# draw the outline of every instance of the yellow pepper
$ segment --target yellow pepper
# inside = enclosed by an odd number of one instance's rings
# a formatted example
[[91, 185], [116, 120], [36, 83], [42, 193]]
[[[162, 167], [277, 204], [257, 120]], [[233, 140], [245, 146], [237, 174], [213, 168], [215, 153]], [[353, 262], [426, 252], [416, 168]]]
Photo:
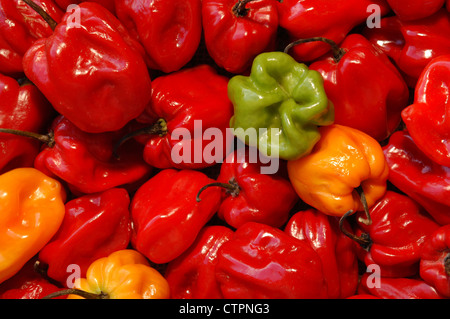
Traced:
[[18, 168], [0, 175], [0, 283], [8, 279], [18, 272], [26, 262], [42, 249], [58, 230], [62, 222], [65, 211], [64, 203], [66, 195], [64, 190], [58, 181], [51, 178], [34, 168]]
[[365, 210], [361, 196], [361, 189], [367, 204], [366, 209], [371, 206], [385, 194], [389, 170], [380, 144], [370, 136], [358, 130], [345, 126], [334, 124], [319, 129], [321, 138], [308, 156], [292, 161], [288, 161], [288, 174], [294, 188], [301, 199], [307, 204], [328, 215], [343, 216], [350, 211], [354, 212]]
[[65, 294], [69, 294], [67, 299], [168, 299], [170, 295], [169, 285], [165, 278], [155, 269], [151, 267], [148, 261], [142, 254], [135, 250], [131, 249], [126, 249], [114, 252], [108, 256], [98, 259], [91, 264], [86, 273], [86, 278], [79, 278], [74, 281], [74, 288], [57, 292], [46, 297], [48, 299]]

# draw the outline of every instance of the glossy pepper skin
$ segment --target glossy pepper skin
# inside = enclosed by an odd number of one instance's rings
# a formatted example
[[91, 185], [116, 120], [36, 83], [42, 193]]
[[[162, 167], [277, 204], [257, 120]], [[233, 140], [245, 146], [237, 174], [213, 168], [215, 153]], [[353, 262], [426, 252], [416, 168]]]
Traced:
[[221, 166], [217, 182], [227, 186], [222, 186], [223, 199], [218, 211], [218, 217], [225, 221], [234, 228], [238, 228], [245, 223], [250, 221], [262, 223], [275, 227], [280, 227], [288, 220], [290, 212], [299, 199], [295, 191], [286, 176], [283, 175], [281, 170], [274, 174], [265, 174], [261, 172], [261, 168], [265, 165], [259, 160], [255, 163], [251, 158], [250, 151], [246, 150], [245, 153], [238, 151], [229, 154]]
[[[21, 83], [10, 77], [6, 76], [0, 74], [0, 129], [12, 129], [42, 133], [52, 121], [55, 114], [51, 105], [34, 85], [26, 81]], [[36, 156], [38, 155], [40, 148], [39, 142], [28, 138], [15, 135], [0, 133], [0, 174], [15, 168], [24, 167], [32, 167]]]
[[421, 255], [420, 266], [420, 277], [425, 281], [436, 288], [437, 291], [446, 297], [450, 299], [450, 225], [445, 225], [436, 230], [434, 233], [429, 236], [424, 244]]
[[194, 243], [180, 256], [168, 263], [164, 276], [168, 282], [170, 289], [172, 299], [224, 299], [218, 283], [215, 277], [215, 267], [217, 263], [217, 257], [219, 249], [223, 244], [231, 239], [234, 231], [227, 227], [218, 225], [210, 225], [201, 229]]
[[100, 133], [87, 133], [82, 131], [66, 118], [59, 115], [54, 121], [51, 127], [52, 140], [54, 145], [45, 145], [36, 158], [33, 166], [39, 170], [64, 182], [75, 194], [88, 194], [101, 192], [114, 187], [122, 187], [132, 190], [136, 188], [150, 176], [152, 169], [142, 158], [142, 146], [136, 143], [128, 143], [118, 152], [119, 158], [115, 157], [113, 153], [114, 145], [126, 131], [126, 128], [120, 131]]
[[[340, 2], [338, 6], [333, 0], [284, 0], [278, 3], [279, 15], [279, 26], [287, 31], [291, 41], [314, 37], [324, 37], [333, 41], [339, 44], [353, 28], [362, 23], [374, 12], [369, 9], [372, 4], [378, 9], [381, 16], [386, 14], [391, 10], [384, 0], [355, 0]], [[297, 46], [291, 52], [293, 57], [300, 62], [311, 62], [328, 52], [330, 48], [327, 44], [317, 42], [313, 43], [308, 43]]]
[[83, 278], [90, 264], [97, 259], [108, 256], [112, 252], [128, 248], [131, 235], [131, 215], [129, 209], [130, 200], [127, 190], [120, 188], [111, 188], [101, 193], [85, 195], [74, 199], [66, 203], [64, 219], [58, 231], [51, 240], [39, 253], [39, 263], [45, 265], [47, 276], [59, 282], [64, 286], [68, 286], [67, 279], [73, 274], [67, 266], [74, 264], [79, 266], [80, 274]]
[[195, 240], [199, 232], [217, 211], [220, 204], [221, 196], [220, 189], [212, 188], [204, 191], [201, 202], [196, 202], [196, 195], [201, 188], [214, 181], [200, 171], [188, 170], [165, 169], [158, 173], [139, 188], [132, 199], [131, 210], [133, 225], [132, 244], [134, 248], [146, 256], [150, 261], [160, 264], [166, 263], [174, 259], [186, 251]]
[[210, 56], [212, 57], [216, 64], [231, 73], [240, 74], [247, 72], [256, 56], [263, 52], [272, 51], [275, 49], [278, 24], [278, 13], [276, 1], [270, 0], [251, 1], [239, 0], [204, 0], [202, 3], [202, 11], [203, 27], [206, 47]]
[[[145, 146], [143, 156], [144, 160], [150, 165], [157, 168], [198, 169], [208, 167], [223, 161], [226, 153], [228, 123], [233, 113], [233, 107], [227, 96], [227, 90], [228, 78], [218, 74], [210, 65], [200, 65], [158, 77], [154, 80], [151, 100], [145, 111], [137, 120], [152, 126], [159, 121], [163, 122], [158, 131], [151, 135], [144, 135], [138, 138]], [[208, 140], [206, 133], [208, 129], [215, 130], [222, 135], [216, 137], [215, 142]], [[216, 145], [220, 145], [215, 149], [216, 153], [207, 152], [211, 142]]]
[[393, 185], [416, 201], [441, 225], [450, 224], [450, 193], [448, 186], [450, 183], [450, 168], [436, 163], [430, 159], [418, 148], [409, 134], [405, 131], [398, 131], [391, 136], [388, 143], [383, 149], [389, 168], [389, 180]]
[[[112, 13], [115, 13], [115, 0], [90, 0], [90, 2], [95, 2], [101, 5], [107, 9]], [[56, 4], [62, 9], [63, 9], [65, 12], [69, 5], [73, 4], [77, 4], [78, 5], [85, 1], [79, 0], [55, 0]]]
[[[52, 30], [48, 24], [42, 19], [43, 18], [24, 2], [20, 0], [0, 0], [0, 73], [11, 76], [18, 77], [23, 76], [23, 70], [22, 59], [27, 50], [39, 39], [48, 37], [52, 34]], [[64, 13], [55, 3], [53, 0], [34, 0], [34, 2], [45, 10], [56, 22], [60, 21]]]
[[350, 210], [354, 212], [364, 210], [362, 201], [356, 189], [361, 187], [369, 208], [386, 193], [389, 170], [381, 146], [377, 141], [365, 133], [350, 127], [334, 124], [319, 128], [321, 138], [309, 155], [294, 161], [288, 161], [287, 167], [290, 180], [299, 197], [305, 202], [325, 214], [336, 216], [342, 216]]
[[179, 70], [191, 60], [195, 53], [199, 45], [202, 33], [201, 10], [201, 0], [176, 0], [168, 2], [163, 0], [115, 0], [117, 17], [129, 31], [131, 36], [142, 44], [145, 49], [145, 59], [149, 68], [162, 71], [168, 73]]
[[[85, 278], [80, 278], [75, 281], [74, 288], [95, 294], [104, 299], [166, 299], [170, 297], [170, 289], [167, 282], [161, 274], [151, 266], [145, 257], [137, 251], [129, 249], [112, 252], [109, 256], [98, 259], [90, 265]], [[81, 299], [84, 298], [74, 294], [70, 294], [67, 299]]]
[[50, 178], [34, 168], [18, 168], [0, 175], [0, 206], [2, 213], [0, 217], [0, 227], [1, 231], [0, 250], [1, 259], [0, 266], [0, 283], [12, 277], [35, 255], [46, 245], [57, 231], [61, 224], [64, 216], [64, 203], [66, 194], [60, 183], [54, 179]]
[[[317, 126], [324, 126], [332, 124], [334, 120], [334, 107], [327, 97], [323, 85], [323, 79], [317, 71], [311, 70], [304, 64], [296, 62], [290, 55], [282, 52], [266, 52], [258, 55], [253, 62], [250, 76], [236, 75], [230, 79], [228, 85], [228, 95], [234, 107], [234, 114], [230, 122], [230, 127], [234, 129], [234, 134], [243, 142], [260, 150], [262, 154], [270, 156], [278, 156], [282, 159], [289, 160], [297, 159], [308, 154], [320, 137]], [[256, 138], [249, 138], [247, 131], [255, 130]], [[276, 135], [271, 129], [279, 130]]]
[[428, 17], [435, 13], [444, 6], [445, 0], [411, 0], [406, 2], [401, 0], [386, 0], [398, 18], [404, 21], [412, 20], [416, 20]]
[[398, 126], [401, 120], [401, 111], [407, 106], [409, 97], [409, 89], [401, 74], [385, 54], [360, 34], [351, 34], [345, 38], [339, 46], [339, 50], [345, 51], [341, 57], [337, 59], [331, 54], [317, 60], [311, 64], [309, 68], [317, 71], [322, 75], [326, 94], [333, 103], [335, 110], [335, 123], [355, 128], [366, 133], [378, 141], [386, 139]]
[[23, 61], [25, 75], [37, 86], [59, 113], [65, 116], [84, 132], [97, 133], [118, 130], [140, 115], [150, 100], [151, 92], [151, 80], [142, 55], [142, 49], [137, 41], [133, 40], [126, 30], [113, 14], [97, 3], [85, 2], [79, 5], [78, 10], [80, 21], [79, 25], [72, 22], [72, 12], [66, 13], [51, 35], [35, 42], [25, 55]]
[[338, 218], [324, 214], [314, 209], [309, 209], [295, 213], [290, 219], [283, 230], [288, 234], [298, 239], [306, 242], [316, 251], [320, 258], [322, 263], [322, 270], [326, 283], [328, 298], [335, 299], [348, 298], [356, 293], [358, 282], [358, 262], [356, 252], [351, 239], [346, 236], [340, 231]]
[[395, 63], [398, 68], [403, 74], [406, 81], [410, 87], [414, 88], [418, 79], [426, 66], [433, 59], [441, 55], [450, 54], [450, 41], [447, 35], [450, 33], [450, 13], [443, 8], [433, 15], [423, 19], [411, 21], [401, 21], [397, 16], [393, 16], [382, 18], [380, 22], [380, 28], [366, 29], [362, 31], [363, 35], [373, 43], [381, 48]]
[[421, 279], [411, 278], [381, 278], [377, 284], [367, 273], [362, 276], [358, 290], [358, 294], [370, 294], [382, 299], [446, 299], [445, 297], [438, 293], [436, 289]]
[[410, 135], [419, 149], [435, 162], [444, 166], [450, 167], [450, 122], [446, 120], [450, 115], [450, 102], [448, 97], [450, 84], [450, 54], [434, 58], [426, 67], [421, 75], [415, 88], [415, 94], [414, 103], [402, 111], [402, 118]]
[[[358, 245], [358, 256], [367, 266], [374, 264], [378, 265], [381, 273], [381, 277], [410, 277], [418, 274], [419, 270], [420, 255], [425, 242], [430, 235], [439, 228], [439, 224], [435, 222], [421, 206], [407, 196], [399, 193], [388, 190], [384, 196], [371, 207], [370, 214], [372, 222], [370, 226], [362, 223], [357, 223], [357, 229], [354, 233], [359, 237], [365, 236], [368, 247], [364, 247], [364, 244]], [[365, 217], [360, 215], [359, 211], [357, 217]]]
[[231, 239], [223, 244], [218, 253], [218, 259], [216, 267], [216, 276], [225, 299], [302, 299], [306, 298], [322, 299], [327, 297], [327, 291], [326, 282], [323, 276], [321, 260], [318, 254], [307, 242], [299, 240], [287, 234], [281, 230], [264, 224], [249, 222], [237, 229]]
[[[0, 299], [39, 299], [51, 293], [61, 290], [61, 288], [50, 282], [35, 270], [34, 265], [37, 259], [36, 258], [32, 258], [12, 277], [1, 284], [0, 289]], [[61, 299], [66, 299], [65, 295], [58, 298]]]

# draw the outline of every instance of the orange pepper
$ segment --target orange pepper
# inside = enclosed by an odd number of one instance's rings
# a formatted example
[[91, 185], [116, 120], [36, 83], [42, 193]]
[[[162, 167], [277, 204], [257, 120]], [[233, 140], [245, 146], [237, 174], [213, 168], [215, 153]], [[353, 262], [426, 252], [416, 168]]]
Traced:
[[169, 285], [165, 278], [155, 269], [151, 267], [147, 259], [142, 254], [135, 250], [131, 249], [125, 249], [114, 252], [107, 257], [100, 258], [93, 262], [88, 269], [86, 274], [86, 278], [79, 278], [75, 280], [73, 288], [54, 293], [45, 298], [49, 299], [58, 295], [70, 293], [67, 299], [168, 299], [170, 295]]
[[361, 189], [369, 208], [386, 193], [389, 170], [380, 144], [370, 136], [356, 129], [340, 125], [334, 124], [329, 126], [319, 128], [321, 138], [309, 155], [297, 160], [288, 161], [288, 174], [294, 188], [301, 199], [306, 203], [327, 215], [342, 216], [350, 211], [354, 212], [365, 210], [361, 196]]
[[56, 180], [51, 178], [34, 168], [17, 168], [0, 175], [0, 283], [15, 275], [32, 257], [42, 249], [58, 230], [63, 220], [65, 209], [64, 202], [66, 198], [66, 194], [60, 183]]

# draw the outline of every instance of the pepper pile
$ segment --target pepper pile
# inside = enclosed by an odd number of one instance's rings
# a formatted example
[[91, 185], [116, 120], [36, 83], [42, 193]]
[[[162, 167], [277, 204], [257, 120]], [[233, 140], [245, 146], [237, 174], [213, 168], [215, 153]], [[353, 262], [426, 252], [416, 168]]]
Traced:
[[82, 298], [91, 299], [276, 299], [450, 299], [450, 0], [347, 0], [339, 2], [328, 0], [139, 0], [0, 0], [0, 299]]

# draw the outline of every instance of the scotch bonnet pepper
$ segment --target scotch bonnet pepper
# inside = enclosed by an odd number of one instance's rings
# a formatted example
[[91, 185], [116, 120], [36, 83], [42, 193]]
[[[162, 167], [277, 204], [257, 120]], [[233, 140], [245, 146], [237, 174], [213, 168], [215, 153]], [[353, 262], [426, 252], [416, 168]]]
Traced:
[[67, 299], [166, 299], [170, 297], [170, 289], [166, 280], [157, 270], [151, 267], [148, 261], [143, 255], [136, 251], [131, 249], [124, 249], [112, 253], [106, 257], [100, 258], [94, 261], [89, 267], [87, 271], [86, 277], [76, 279], [73, 288], [56, 292], [48, 295], [43, 298], [50, 299], [63, 295], [68, 295]]
[[32, 167], [36, 156], [38, 155], [40, 148], [40, 143], [35, 140], [15, 135], [1, 133], [2, 131], [10, 129], [29, 131], [40, 133], [46, 129], [53, 119], [55, 112], [50, 104], [35, 86], [28, 81], [17, 81], [14, 79], [0, 74], [0, 174], [15, 168], [24, 167]]
[[[304, 64], [296, 62], [290, 55], [282, 52], [266, 52], [258, 55], [254, 60], [249, 76], [237, 75], [230, 79], [228, 85], [228, 95], [234, 106], [234, 114], [230, 121], [230, 127], [234, 128], [234, 134], [245, 143], [259, 149], [263, 155], [278, 156], [282, 159], [290, 160], [297, 159], [309, 153], [314, 145], [320, 138], [318, 127], [332, 124], [334, 120], [334, 109], [325, 92], [321, 75], [317, 71], [311, 70]], [[272, 129], [278, 130], [273, 133]]]
[[131, 215], [129, 209], [130, 199], [127, 191], [120, 188], [112, 188], [100, 193], [91, 194], [78, 197], [66, 203], [64, 219], [58, 231], [53, 237], [38, 253], [40, 269], [44, 270], [47, 276], [67, 287], [67, 278], [72, 275], [69, 265], [77, 265], [79, 269], [79, 275], [84, 277], [90, 264], [97, 259], [108, 256], [112, 252], [128, 248], [131, 235]]
[[50, 241], [61, 225], [64, 215], [64, 202], [66, 198], [66, 193], [58, 181], [47, 176], [34, 168], [18, 168], [0, 175], [0, 237], [0, 283], [8, 279], [14, 275]]
[[419, 149], [435, 162], [444, 166], [450, 167], [450, 122], [446, 120], [450, 115], [450, 103], [449, 99], [450, 77], [450, 54], [440, 56], [432, 60], [426, 67], [421, 75], [415, 88], [415, 94], [414, 103], [402, 111], [402, 118], [410, 135]]
[[65, 116], [84, 132], [97, 133], [121, 129], [127, 123], [141, 114], [150, 100], [151, 92], [151, 80], [145, 63], [142, 56], [142, 48], [138, 42], [132, 39], [123, 26], [112, 13], [97, 3], [83, 2], [77, 7], [80, 23], [73, 23], [72, 12], [67, 12], [49, 37], [37, 40], [25, 54], [23, 61], [25, 75], [37, 86], [59, 113]]
[[368, 135], [356, 129], [340, 125], [334, 124], [329, 126], [319, 127], [321, 137], [309, 155], [294, 161], [288, 161], [288, 173], [292, 184], [297, 193], [303, 201], [325, 214], [337, 216], [342, 216], [351, 211], [353, 212], [367, 210], [361, 196], [364, 195], [368, 209], [386, 193], [389, 170], [381, 146], [377, 141]]
[[406, 2], [401, 0], [386, 0], [394, 12], [396, 16], [398, 16], [400, 20], [405, 21], [412, 20], [416, 20], [428, 17], [435, 13], [444, 6], [445, 0], [410, 0]]
[[218, 66], [223, 68], [231, 73], [241, 74], [248, 71], [251, 66], [253, 59], [260, 53], [274, 50], [276, 45], [276, 38], [278, 26], [278, 12], [276, 4], [276, 0], [264, 0], [260, 1], [248, 0], [202, 0], [202, 11], [203, 27], [205, 39], [205, 44], [209, 54]]

